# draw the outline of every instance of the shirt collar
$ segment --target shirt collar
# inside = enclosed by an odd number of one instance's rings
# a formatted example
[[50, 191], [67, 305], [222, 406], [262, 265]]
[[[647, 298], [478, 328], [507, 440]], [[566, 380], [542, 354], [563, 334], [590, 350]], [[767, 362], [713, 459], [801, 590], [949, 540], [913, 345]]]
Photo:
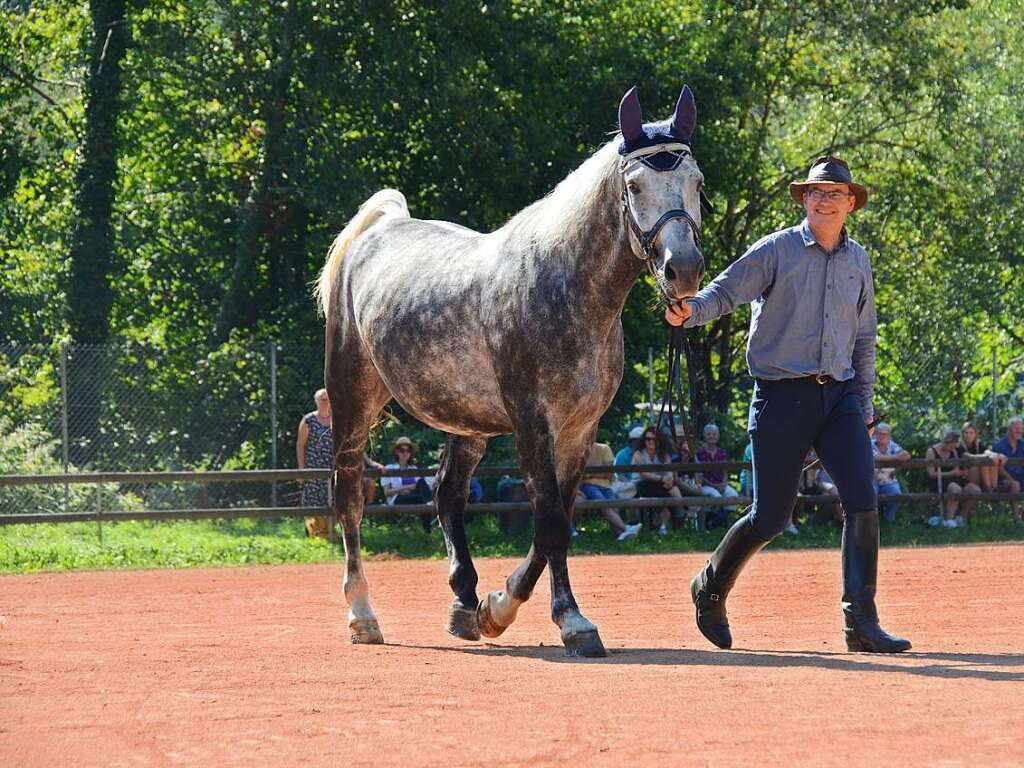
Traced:
[[[809, 225], [807, 218], [805, 217], [800, 226], [800, 233], [804, 247], [810, 247], [818, 244], [816, 239]], [[844, 225], [841, 231], [839, 242], [833, 253], [837, 253], [843, 250], [847, 246], [848, 238], [847, 230]]]

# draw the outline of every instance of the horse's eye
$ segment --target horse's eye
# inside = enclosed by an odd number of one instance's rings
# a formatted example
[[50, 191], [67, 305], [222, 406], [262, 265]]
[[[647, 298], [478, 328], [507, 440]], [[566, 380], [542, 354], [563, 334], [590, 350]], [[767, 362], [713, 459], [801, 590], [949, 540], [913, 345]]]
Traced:
[[631, 180], [627, 182], [627, 188], [630, 193], [634, 194], [638, 194], [640, 191], [640, 186], [635, 180]]

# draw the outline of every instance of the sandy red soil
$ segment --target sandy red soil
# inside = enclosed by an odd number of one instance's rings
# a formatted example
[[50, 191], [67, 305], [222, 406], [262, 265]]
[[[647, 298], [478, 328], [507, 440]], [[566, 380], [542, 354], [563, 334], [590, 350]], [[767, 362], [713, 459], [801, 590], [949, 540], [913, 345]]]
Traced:
[[[494, 642], [472, 643], [453, 639], [442, 630], [449, 598], [444, 561], [378, 561], [367, 563], [372, 593], [387, 645], [372, 647], [348, 644], [339, 565], [0, 576], [0, 766], [274, 766], [645, 765], [1024, 765], [1024, 546], [883, 550], [880, 604], [885, 626], [914, 640], [914, 652], [896, 657], [846, 653], [840, 632], [838, 558], [836, 551], [766, 552], [754, 559], [729, 602], [737, 649], [722, 652], [709, 646], [694, 627], [685, 587], [703, 555], [577, 557], [572, 562], [575, 591], [585, 613], [598, 624], [611, 656], [600, 660], [566, 659], [549, 618], [546, 578], [509, 632]], [[478, 562], [482, 589], [498, 589], [514, 563], [505, 559]]]

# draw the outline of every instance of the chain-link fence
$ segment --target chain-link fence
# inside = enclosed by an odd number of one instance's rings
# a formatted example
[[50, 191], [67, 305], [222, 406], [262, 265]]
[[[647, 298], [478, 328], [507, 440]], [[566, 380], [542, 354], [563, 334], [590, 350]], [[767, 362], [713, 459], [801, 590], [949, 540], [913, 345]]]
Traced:
[[[314, 409], [313, 392], [322, 385], [323, 348], [281, 346], [267, 340], [225, 344], [214, 351], [168, 350], [136, 342], [98, 347], [82, 345], [0, 345], [0, 474], [39, 474], [69, 471], [135, 471], [294, 468], [296, 430], [302, 415]], [[894, 437], [917, 457], [946, 430], [969, 418], [977, 423], [986, 442], [1000, 436], [1007, 418], [1024, 410], [1024, 347], [1011, 336], [992, 333], [985, 344], [891, 345], [883, 338], [879, 346], [877, 408], [895, 425]], [[106, 509], [169, 509], [297, 505], [298, 485], [293, 483], [160, 484], [120, 488], [103, 499]], [[94, 505], [93, 492], [83, 487], [0, 488], [0, 505], [6, 513], [77, 511]], [[649, 389], [660, 392], [663, 383], [655, 380]], [[735, 398], [745, 401], [749, 393], [737, 391]]]
[[[135, 343], [101, 346], [77, 345], [0, 345], [0, 472], [14, 474], [74, 471], [138, 471], [277, 468], [283, 447], [293, 445], [299, 417], [313, 408], [312, 393], [322, 385], [322, 348], [284, 351], [271, 341], [227, 345], [197, 357], [184, 350], [165, 350]], [[295, 483], [225, 484], [195, 483], [123, 487], [104, 501], [108, 510], [143, 505], [151, 509], [202, 507], [207, 508], [297, 503], [298, 487]], [[74, 511], [94, 502], [81, 488], [6, 489], [0, 502], [8, 513]], [[294, 449], [284, 463], [294, 467]]]

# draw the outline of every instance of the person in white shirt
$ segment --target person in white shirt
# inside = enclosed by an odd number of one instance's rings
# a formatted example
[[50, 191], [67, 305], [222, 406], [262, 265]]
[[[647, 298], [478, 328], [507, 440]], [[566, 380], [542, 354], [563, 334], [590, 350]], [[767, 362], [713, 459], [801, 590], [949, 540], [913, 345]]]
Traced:
[[[894, 457], [897, 462], [903, 464], [911, 458], [909, 453], [891, 439], [891, 425], [881, 421], [875, 428], [872, 440], [872, 447], [874, 456]], [[902, 490], [899, 482], [895, 477], [896, 467], [887, 461], [883, 466], [876, 466], [874, 477], [874, 486], [877, 494], [901, 494]], [[892, 501], [887, 502], [879, 499], [879, 510], [882, 517], [889, 522], [895, 521], [899, 503]]]

